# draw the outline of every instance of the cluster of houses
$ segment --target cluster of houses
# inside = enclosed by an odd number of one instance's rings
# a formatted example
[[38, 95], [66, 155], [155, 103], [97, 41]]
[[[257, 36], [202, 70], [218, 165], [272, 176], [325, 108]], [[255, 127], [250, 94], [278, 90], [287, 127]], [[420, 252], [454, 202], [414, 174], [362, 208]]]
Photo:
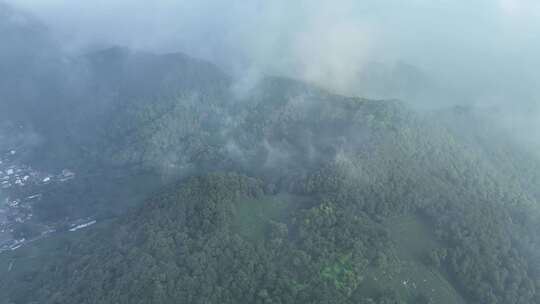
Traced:
[[16, 150], [12, 150], [0, 156], [0, 189], [8, 189], [16, 187], [23, 187], [29, 185], [44, 185], [56, 182], [65, 182], [75, 178], [75, 173], [67, 169], [62, 170], [62, 172], [58, 174], [51, 174], [39, 172], [33, 169], [29, 166], [18, 164], [5, 156], [14, 156], [17, 154]]
[[[57, 174], [52, 174], [40, 172], [27, 165], [20, 164], [17, 160], [17, 150], [8, 150], [0, 154], [0, 252], [7, 250], [15, 250], [29, 240], [13, 238], [14, 227], [19, 224], [24, 223], [32, 219], [33, 216], [32, 207], [41, 200], [49, 185], [66, 182], [75, 178], [75, 173], [67, 169]], [[49, 233], [49, 228], [41, 232], [42, 234]]]

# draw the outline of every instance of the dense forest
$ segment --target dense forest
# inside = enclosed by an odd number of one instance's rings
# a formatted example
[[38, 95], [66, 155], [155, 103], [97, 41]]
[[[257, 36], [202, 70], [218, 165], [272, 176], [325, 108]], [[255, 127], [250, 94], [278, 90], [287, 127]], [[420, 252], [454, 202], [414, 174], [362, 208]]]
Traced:
[[[540, 236], [536, 232], [540, 224], [539, 201], [540, 161], [533, 152], [519, 148], [473, 109], [453, 108], [437, 112], [418, 112], [405, 102], [394, 100], [371, 100], [337, 95], [310, 84], [282, 77], [264, 77], [247, 94], [234, 93], [230, 77], [213, 65], [181, 54], [157, 55], [114, 48], [63, 61], [60, 67], [73, 64], [82, 78], [84, 102], [72, 102], [79, 93], [66, 96], [53, 82], [37, 95], [57, 100], [50, 108], [29, 96], [14, 113], [30, 113], [33, 128], [40, 131], [39, 153], [24, 156], [43, 167], [54, 167], [60, 158], [79, 173], [75, 182], [50, 189], [36, 208], [36, 221], [52, 222], [71, 216], [98, 215], [99, 223], [82, 231], [61, 233], [0, 255], [0, 303], [329, 303], [540, 303]], [[9, 119], [28, 122], [14, 114]]]

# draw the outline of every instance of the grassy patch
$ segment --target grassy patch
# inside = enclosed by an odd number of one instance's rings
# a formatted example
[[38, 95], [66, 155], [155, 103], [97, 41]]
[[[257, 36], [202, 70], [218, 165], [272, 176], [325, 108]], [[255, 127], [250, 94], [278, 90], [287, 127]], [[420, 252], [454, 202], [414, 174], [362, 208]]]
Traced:
[[264, 239], [271, 220], [272, 221], [283, 222], [287, 222], [288, 216], [291, 212], [300, 206], [306, 199], [303, 197], [287, 194], [280, 194], [272, 196], [265, 196], [257, 200], [247, 199], [238, 202], [235, 206], [234, 212], [233, 229], [242, 236], [248, 239], [256, 241]]
[[397, 249], [398, 258], [406, 260], [411, 260], [422, 263], [425, 262], [431, 250], [438, 248], [440, 246], [428, 224], [423, 221], [417, 216], [400, 216], [402, 217], [391, 218], [385, 223], [390, 232], [390, 235], [398, 250]]
[[387, 265], [380, 267], [370, 267], [365, 275], [365, 279], [360, 291], [370, 296], [376, 296], [378, 292], [385, 290], [395, 290], [403, 298], [412, 301], [420, 294], [432, 299], [433, 303], [448, 304], [465, 303], [463, 298], [450, 283], [445, 274], [438, 269], [427, 265], [426, 260], [428, 253], [439, 245], [428, 225], [416, 216], [403, 216], [387, 220], [386, 224], [395, 247], [395, 253], [389, 257]]

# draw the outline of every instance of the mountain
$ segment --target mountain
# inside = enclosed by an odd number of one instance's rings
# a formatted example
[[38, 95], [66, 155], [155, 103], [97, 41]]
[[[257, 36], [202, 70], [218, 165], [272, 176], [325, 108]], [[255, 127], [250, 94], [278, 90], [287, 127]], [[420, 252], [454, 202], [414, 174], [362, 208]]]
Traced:
[[[488, 122], [463, 109], [444, 110], [440, 113], [418, 113], [405, 103], [397, 100], [374, 100], [341, 96], [300, 81], [277, 77], [265, 77], [244, 96], [236, 96], [231, 88], [235, 81], [214, 65], [179, 54], [154, 55], [117, 47], [68, 59], [80, 72], [81, 83], [62, 107], [44, 102], [37, 119], [32, 119], [42, 139], [24, 158], [42, 168], [70, 165], [77, 178], [46, 191], [36, 208], [35, 221], [65, 225], [64, 218], [94, 218], [98, 223], [82, 231], [62, 231], [0, 255], [0, 303], [340, 303], [540, 303], [539, 236], [534, 232], [539, 223], [537, 175], [538, 160], [502, 139], [493, 141]], [[43, 101], [53, 95], [42, 95]]]

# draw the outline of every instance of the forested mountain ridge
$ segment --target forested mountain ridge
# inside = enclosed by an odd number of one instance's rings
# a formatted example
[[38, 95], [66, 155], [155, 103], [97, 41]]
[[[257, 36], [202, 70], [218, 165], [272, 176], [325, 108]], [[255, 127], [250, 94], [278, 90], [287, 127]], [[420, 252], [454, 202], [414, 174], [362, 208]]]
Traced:
[[[68, 155], [85, 170], [118, 170], [123, 178], [102, 180], [85, 178], [78, 189], [59, 189], [43, 207], [53, 213], [63, 208], [52, 203], [68, 201], [85, 206], [122, 205], [118, 193], [148, 198], [145, 203], [116, 218], [72, 237], [63, 235], [2, 256], [10, 268], [0, 279], [2, 301], [11, 303], [199, 303], [540, 303], [539, 237], [535, 232], [540, 223], [534, 173], [521, 172], [520, 168], [539, 166], [533, 158], [519, 159], [501, 144], [474, 140], [435, 117], [416, 113], [402, 101], [372, 100], [340, 96], [299, 81], [277, 77], [265, 77], [243, 97], [231, 91], [232, 80], [215, 66], [180, 55], [140, 54], [117, 48], [85, 56], [89, 78], [93, 101], [64, 108], [54, 126], [68, 129], [65, 133], [50, 132], [67, 140], [47, 142], [53, 155]], [[65, 154], [57, 154], [56, 142], [68, 143]]]

